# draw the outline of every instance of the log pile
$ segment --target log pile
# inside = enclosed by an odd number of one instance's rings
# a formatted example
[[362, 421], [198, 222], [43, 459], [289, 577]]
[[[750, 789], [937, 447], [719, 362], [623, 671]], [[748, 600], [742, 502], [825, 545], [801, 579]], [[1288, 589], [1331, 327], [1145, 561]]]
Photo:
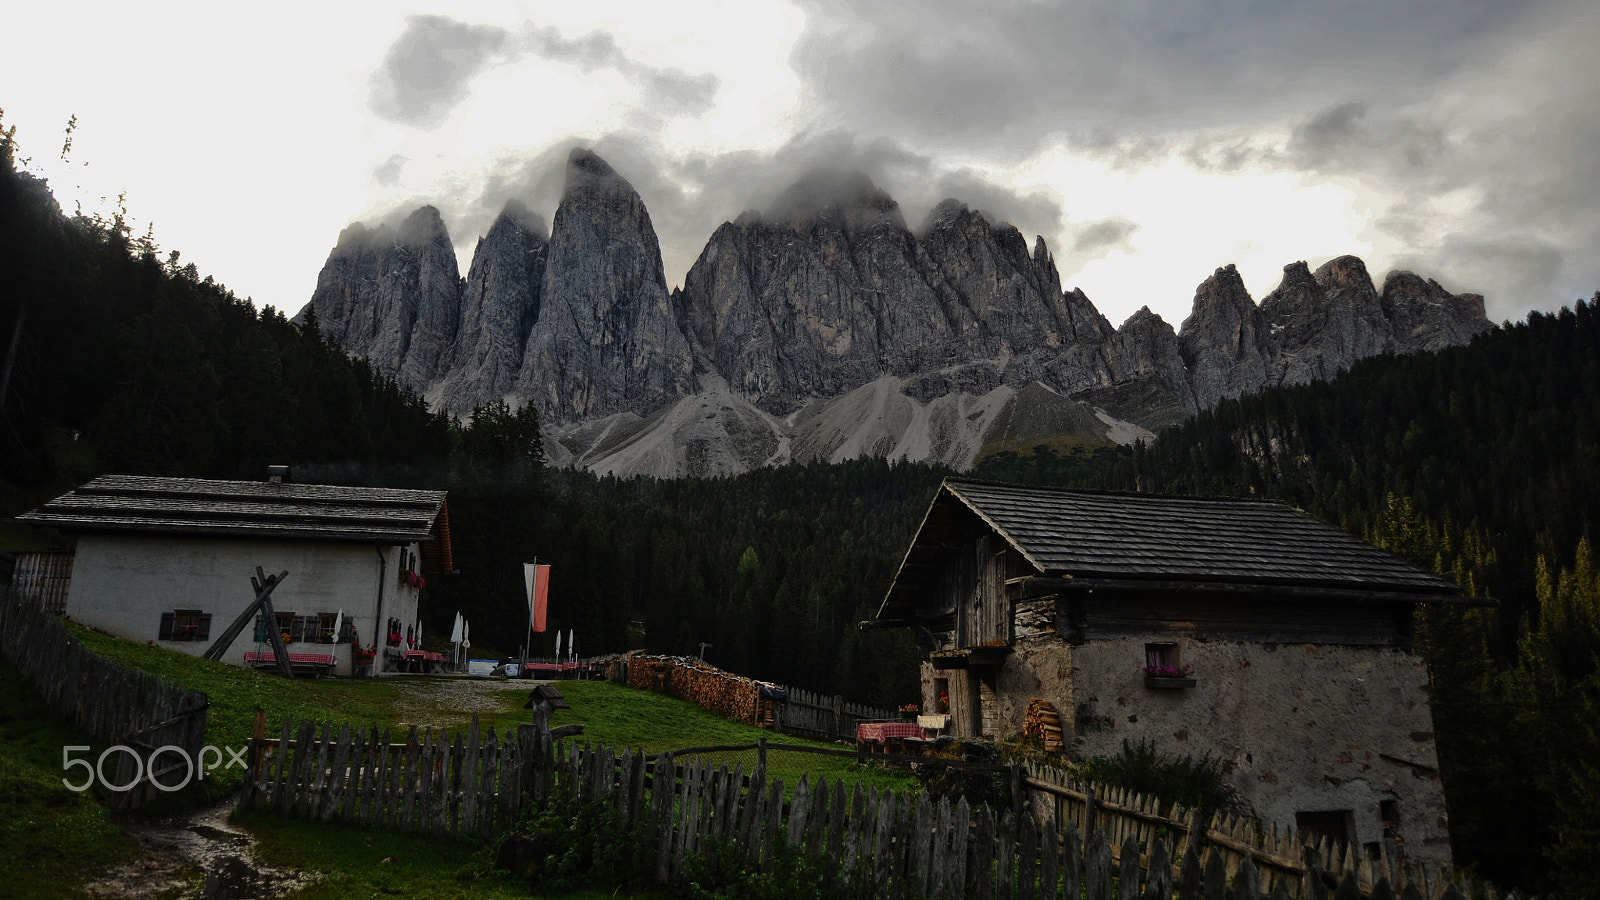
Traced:
[[754, 724], [758, 723], [759, 687], [755, 681], [729, 673], [695, 660], [683, 658], [634, 655], [628, 665], [628, 682], [630, 686], [675, 696], [736, 721]]
[[1040, 698], [1035, 698], [1031, 703], [1026, 714], [1023, 731], [1024, 737], [1040, 737], [1044, 751], [1055, 753], [1063, 752], [1065, 747], [1059, 714], [1051, 702]]

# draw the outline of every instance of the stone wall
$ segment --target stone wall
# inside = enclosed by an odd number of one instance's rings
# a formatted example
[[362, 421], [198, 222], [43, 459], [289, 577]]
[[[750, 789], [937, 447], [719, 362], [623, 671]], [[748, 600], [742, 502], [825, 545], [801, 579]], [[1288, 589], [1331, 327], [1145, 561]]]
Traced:
[[[1294, 827], [1297, 813], [1349, 813], [1344, 819], [1354, 841], [1363, 845], [1386, 840], [1384, 818], [1399, 821], [1387, 839], [1400, 838], [1407, 856], [1434, 865], [1450, 865], [1448, 826], [1429, 709], [1427, 669], [1422, 658], [1398, 649], [1177, 639], [1180, 664], [1193, 667], [1194, 686], [1171, 689], [1145, 686], [1146, 643], [1174, 641], [1169, 635], [1090, 640], [1080, 645], [1045, 636], [1020, 641], [994, 674], [995, 698], [985, 716], [995, 737], [1021, 733], [1027, 706], [1035, 696], [1050, 700], [1061, 713], [1072, 758], [1120, 754], [1124, 742], [1150, 741], [1162, 755], [1216, 758], [1244, 801], [1267, 821]], [[935, 677], [948, 678], [954, 711], [959, 691], [964, 703], [980, 676], [972, 670], [935, 671], [924, 665], [925, 693]], [[977, 734], [959, 714], [953, 723], [955, 734]]]

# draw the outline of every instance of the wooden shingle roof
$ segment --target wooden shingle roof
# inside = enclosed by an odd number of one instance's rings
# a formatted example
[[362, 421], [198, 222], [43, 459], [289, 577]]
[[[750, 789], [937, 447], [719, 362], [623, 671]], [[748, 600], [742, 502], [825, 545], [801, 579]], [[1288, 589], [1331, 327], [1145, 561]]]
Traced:
[[[17, 518], [23, 522], [73, 532], [115, 532], [394, 544], [417, 541], [449, 547], [446, 493], [435, 491], [117, 475], [105, 475], [95, 479]], [[447, 572], [450, 561], [440, 559]]]
[[1272, 501], [1194, 498], [1076, 491], [949, 479], [941, 487], [902, 564], [879, 617], [897, 618], [917, 593], [930, 585], [939, 560], [975, 517], [1009, 543], [1040, 576], [1095, 582], [1149, 582], [1306, 588], [1416, 596], [1417, 601], [1459, 596], [1459, 588], [1378, 548], [1350, 536], [1297, 509]]
[[1361, 586], [1390, 590], [1456, 591], [1455, 587], [1378, 548], [1350, 536], [1297, 509], [1272, 501], [1180, 498], [1149, 495], [1074, 492], [1026, 487], [951, 481], [945, 487], [993, 527], [1046, 575], [1234, 581]]

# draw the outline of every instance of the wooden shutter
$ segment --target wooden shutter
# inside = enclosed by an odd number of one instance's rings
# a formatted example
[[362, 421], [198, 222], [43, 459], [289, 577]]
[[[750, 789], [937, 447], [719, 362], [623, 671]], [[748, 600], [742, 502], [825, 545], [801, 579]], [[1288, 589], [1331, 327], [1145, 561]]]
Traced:
[[159, 640], [171, 640], [173, 634], [175, 619], [175, 612], [168, 612], [161, 614], [158, 636]]
[[194, 638], [195, 641], [205, 641], [209, 639], [209, 631], [213, 614], [203, 614], [198, 617], [196, 630]]

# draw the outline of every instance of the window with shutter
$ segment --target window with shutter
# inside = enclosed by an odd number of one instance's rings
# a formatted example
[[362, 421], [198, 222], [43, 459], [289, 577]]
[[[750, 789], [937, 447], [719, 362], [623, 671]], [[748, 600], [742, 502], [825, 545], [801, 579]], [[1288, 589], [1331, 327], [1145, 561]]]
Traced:
[[199, 610], [173, 610], [173, 633], [170, 641], [200, 641], [200, 620], [207, 617]]

